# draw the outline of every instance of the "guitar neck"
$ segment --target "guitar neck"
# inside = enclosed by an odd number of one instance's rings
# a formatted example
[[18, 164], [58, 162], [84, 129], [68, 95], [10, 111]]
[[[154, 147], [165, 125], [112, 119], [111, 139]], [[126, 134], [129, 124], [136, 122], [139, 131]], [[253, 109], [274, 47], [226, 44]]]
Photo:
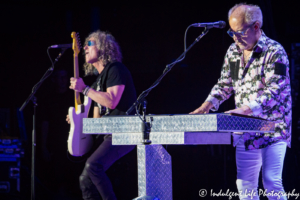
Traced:
[[[79, 73], [78, 60], [78, 56], [74, 54], [74, 76], [75, 78], [79, 78]], [[78, 105], [81, 105], [82, 104], [80, 98], [80, 93], [76, 91], [75, 92], [75, 108], [76, 112], [78, 109]]]
[[[73, 43], [72, 48], [74, 52], [74, 76], [75, 78], [79, 78], [79, 72], [78, 55], [80, 51], [81, 46], [79, 38], [79, 34], [75, 32], [73, 32], [72, 31], [71, 36], [73, 39]], [[80, 93], [75, 91], [75, 111], [78, 111], [78, 105], [80, 105], [82, 104], [80, 98]]]

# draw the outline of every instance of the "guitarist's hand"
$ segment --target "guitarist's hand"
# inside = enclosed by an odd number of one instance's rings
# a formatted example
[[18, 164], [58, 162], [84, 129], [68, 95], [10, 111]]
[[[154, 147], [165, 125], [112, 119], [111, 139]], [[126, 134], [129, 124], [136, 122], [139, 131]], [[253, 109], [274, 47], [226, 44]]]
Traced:
[[68, 114], [66, 117], [66, 120], [69, 125], [70, 123], [70, 119]]
[[73, 78], [73, 76], [70, 80], [70, 84], [71, 83], [69, 88], [75, 90], [77, 92], [81, 92], [85, 89], [86, 85], [85, 84], [81, 78]]

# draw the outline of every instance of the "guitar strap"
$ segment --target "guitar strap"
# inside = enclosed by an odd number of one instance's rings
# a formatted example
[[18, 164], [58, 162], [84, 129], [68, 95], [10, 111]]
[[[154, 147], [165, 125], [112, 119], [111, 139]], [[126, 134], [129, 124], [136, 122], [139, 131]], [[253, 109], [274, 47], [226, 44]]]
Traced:
[[[103, 70], [99, 76], [98, 74], [98, 77], [96, 81], [96, 90], [99, 91], [99, 88], [101, 92], [106, 92], [107, 88], [107, 84], [108, 74], [108, 70], [111, 68], [112, 64], [113, 63], [108, 63]], [[101, 116], [106, 115], [108, 115], [110, 113], [110, 109], [103, 106], [95, 102], [96, 104], [97, 106], [98, 104], [100, 114]]]
[[108, 76], [108, 71], [109, 69], [112, 65], [112, 63], [108, 63], [102, 72], [103, 76], [101, 76], [100, 85], [100, 91], [105, 92], [106, 92], [107, 87], [106, 83]]

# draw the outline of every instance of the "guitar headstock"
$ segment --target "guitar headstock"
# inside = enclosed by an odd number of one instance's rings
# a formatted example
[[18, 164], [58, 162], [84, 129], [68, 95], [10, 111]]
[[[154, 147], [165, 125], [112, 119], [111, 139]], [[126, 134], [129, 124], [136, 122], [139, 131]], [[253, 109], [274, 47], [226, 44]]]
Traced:
[[73, 39], [73, 43], [72, 48], [74, 52], [74, 53], [77, 57], [79, 53], [81, 48], [81, 44], [79, 36], [79, 33], [73, 32], [72, 31], [71, 36]]

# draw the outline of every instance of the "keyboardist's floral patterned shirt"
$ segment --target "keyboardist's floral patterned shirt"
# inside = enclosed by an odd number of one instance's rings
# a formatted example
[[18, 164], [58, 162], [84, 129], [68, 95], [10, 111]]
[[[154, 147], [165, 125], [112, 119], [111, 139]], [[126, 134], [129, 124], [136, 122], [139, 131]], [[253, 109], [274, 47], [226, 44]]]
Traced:
[[234, 138], [234, 146], [236, 145], [240, 137], [244, 138], [246, 150], [257, 149], [263, 148], [282, 140], [286, 141], [290, 147], [291, 133], [291, 118], [292, 112], [291, 91], [289, 73], [289, 63], [287, 55], [283, 47], [277, 42], [269, 38], [263, 33], [254, 48], [248, 63], [244, 65], [243, 55], [239, 48], [235, 43], [230, 46], [225, 56], [220, 78], [217, 83], [213, 88], [206, 101], [212, 102], [214, 106], [212, 109], [214, 111], [218, 110], [220, 104], [227, 99], [233, 94], [235, 95], [235, 103], [237, 108], [241, 107], [245, 105], [249, 106], [253, 112], [252, 116], [263, 118], [269, 120], [276, 121], [275, 126], [275, 133], [243, 133], [243, 135], [233, 134]]

